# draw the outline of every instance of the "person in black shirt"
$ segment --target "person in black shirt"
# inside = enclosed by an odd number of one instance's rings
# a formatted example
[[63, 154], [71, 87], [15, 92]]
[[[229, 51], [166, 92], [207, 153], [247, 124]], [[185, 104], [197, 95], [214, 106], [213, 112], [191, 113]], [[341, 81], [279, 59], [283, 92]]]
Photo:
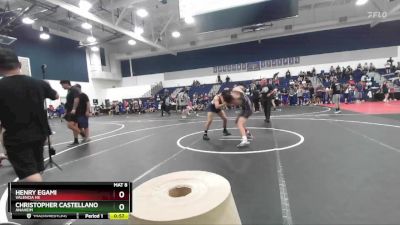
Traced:
[[164, 112], [166, 112], [169, 116], [171, 115], [170, 110], [170, 100], [171, 102], [169, 92], [166, 92], [163, 97], [162, 99], [161, 108], [161, 114], [162, 118], [164, 116]]
[[260, 94], [259, 90], [256, 89], [254, 90], [253, 91], [252, 97], [255, 111], [255, 112], [259, 112], [260, 110]]
[[73, 131], [74, 140], [72, 144], [70, 145], [75, 145], [79, 144], [78, 140], [78, 136], [80, 133], [82, 137], [85, 137], [84, 133], [79, 129], [78, 124], [76, 113], [77, 108], [79, 104], [79, 97], [80, 93], [79, 88], [72, 86], [69, 80], [64, 80], [60, 81], [60, 83], [63, 88], [63, 89], [68, 90], [68, 94], [67, 94], [65, 107], [66, 113], [65, 117], [64, 117], [67, 122], [67, 127]]
[[335, 113], [337, 114], [341, 112], [340, 109], [340, 105], [341, 89], [341, 85], [337, 78], [335, 77], [334, 77], [332, 82], [330, 88], [332, 92], [332, 100], [333, 102], [336, 106]]
[[81, 92], [81, 87], [78, 83], [74, 86], [77, 87], [81, 93], [80, 92], [79, 99], [79, 103], [76, 112], [78, 127], [81, 131], [85, 134], [83, 142], [85, 142], [89, 140], [89, 125], [90, 107], [90, 103], [89, 98], [85, 93]]
[[0, 82], [0, 122], [1, 120], [0, 134], [3, 127], [5, 130], [3, 138], [8, 158], [20, 180], [31, 182], [39, 182], [43, 180], [40, 174], [44, 169], [43, 145], [46, 139], [51, 132], [44, 109], [44, 101], [46, 97], [55, 100], [59, 97], [56, 91], [52, 89], [48, 83], [44, 81], [35, 79], [21, 74], [21, 65], [16, 54], [11, 49], [0, 48], [0, 74], [5, 76]]
[[265, 122], [268, 123], [270, 122], [271, 109], [273, 96], [274, 96], [275, 92], [274, 88], [270, 82], [268, 82], [266, 86], [262, 87], [261, 92], [261, 102], [264, 110], [265, 118]]

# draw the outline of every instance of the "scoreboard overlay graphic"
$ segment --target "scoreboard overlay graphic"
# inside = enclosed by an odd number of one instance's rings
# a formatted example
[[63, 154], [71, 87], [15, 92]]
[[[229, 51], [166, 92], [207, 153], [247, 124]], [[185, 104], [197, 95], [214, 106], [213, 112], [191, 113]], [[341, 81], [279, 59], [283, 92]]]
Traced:
[[132, 211], [132, 203], [131, 194], [132, 184], [128, 182], [56, 182], [28, 183], [17, 182], [13, 183], [9, 183], [9, 193], [8, 210], [11, 214], [13, 219], [114, 219], [118, 220], [127, 219]]

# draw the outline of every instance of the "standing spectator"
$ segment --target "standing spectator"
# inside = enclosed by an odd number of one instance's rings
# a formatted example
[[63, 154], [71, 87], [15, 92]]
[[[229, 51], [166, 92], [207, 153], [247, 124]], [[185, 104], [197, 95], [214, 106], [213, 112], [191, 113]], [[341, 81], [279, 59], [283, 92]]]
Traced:
[[323, 97], [322, 94], [323, 90], [324, 92], [323, 88], [324, 89], [322, 85], [319, 85], [318, 87], [317, 85], [316, 92], [315, 105], [320, 105], [322, 102]]
[[77, 86], [80, 92], [79, 99], [79, 103], [76, 112], [78, 124], [78, 127], [85, 135], [83, 142], [87, 142], [89, 139], [89, 125], [90, 107], [90, 103], [89, 99], [87, 95], [81, 91], [81, 86], [77, 83], [76, 88]]
[[311, 72], [311, 76], [314, 77], [316, 76], [316, 71], [315, 67], [313, 67]]
[[265, 121], [266, 123], [270, 123], [270, 119], [272, 102], [273, 97], [272, 97], [274, 94], [274, 89], [273, 85], [268, 82], [267, 83], [263, 88], [262, 86], [261, 95], [261, 101], [262, 103], [265, 116]]
[[366, 72], [370, 71], [369, 70], [368, 63], [366, 62], [363, 67], [363, 71]]
[[179, 102], [179, 106], [180, 106], [179, 110], [181, 110], [182, 118], [183, 119], [187, 118], [187, 107], [190, 100], [189, 96], [188, 95], [188, 90], [184, 89], [178, 94], [177, 98], [177, 102]]
[[302, 85], [299, 85], [298, 90], [297, 88], [297, 93], [298, 105], [300, 106], [304, 104], [304, 89]]
[[218, 73], [217, 77], [217, 81], [218, 83], [222, 83], [221, 77], [219, 73]]
[[389, 62], [388, 62], [385, 64], [386, 74], [390, 74], [391, 72], [391, 66]]
[[335, 73], [335, 70], [333, 66], [331, 66], [330, 69], [330, 74], [332, 77]]
[[297, 91], [294, 85], [290, 85], [289, 90], [289, 102], [290, 106], [295, 106], [297, 102]]
[[339, 65], [336, 67], [336, 75], [338, 75], [342, 73], [341, 68]]
[[64, 117], [67, 122], [67, 126], [73, 133], [74, 140], [72, 144], [70, 145], [75, 145], [79, 144], [78, 140], [78, 136], [80, 133], [82, 137], [85, 137], [85, 134], [79, 129], [78, 124], [76, 113], [76, 110], [79, 104], [79, 97], [80, 93], [79, 89], [75, 86], [72, 86], [70, 81], [68, 80], [63, 80], [59, 82], [63, 88], [63, 89], [68, 90], [68, 93], [66, 97], [66, 103], [65, 105], [66, 113], [65, 117]]
[[372, 62], [371, 61], [369, 68], [369, 72], [375, 72], [376, 70], [376, 68]]
[[260, 92], [256, 87], [253, 92], [253, 102], [255, 110], [255, 112], [259, 112], [260, 110]]
[[361, 70], [360, 71], [362, 70], [362, 66], [360, 62], [357, 66], [357, 70]]
[[315, 102], [315, 90], [312, 84], [309, 84], [309, 95], [311, 103]]
[[381, 86], [381, 90], [384, 95], [384, 100], [382, 101], [386, 102], [389, 102], [389, 88], [387, 82], [388, 81], [384, 81], [382, 85]]
[[291, 78], [291, 74], [289, 70], [286, 72], [285, 78], [289, 80]]
[[[59, 97], [56, 91], [52, 89], [48, 83], [44, 81], [35, 79], [29, 76], [21, 74], [21, 65], [16, 54], [11, 49], [0, 48], [0, 74], [5, 75], [0, 81], [0, 135], [4, 127], [3, 143], [9, 160], [20, 181], [33, 182], [40, 182], [43, 180], [40, 173], [44, 171], [44, 158], [43, 153], [45, 140], [51, 133], [51, 131], [46, 114], [44, 110], [44, 104], [46, 97], [55, 101]], [[5, 155], [1, 155], [0, 159], [4, 159]]]
[[337, 78], [333, 78], [333, 81], [331, 85], [332, 95], [332, 100], [333, 102], [336, 106], [335, 110], [335, 114], [337, 114], [341, 112], [340, 109], [340, 103], [341, 89], [341, 85]]
[[287, 105], [288, 103], [288, 92], [286, 88], [283, 88], [281, 92], [282, 99], [282, 103], [283, 105]]
[[168, 92], [166, 92], [163, 97], [161, 101], [161, 114], [162, 118], [164, 116], [164, 112], [165, 112], [169, 115], [171, 115], [170, 110], [170, 96]]
[[344, 95], [343, 93], [345, 104], [348, 104], [349, 103], [350, 95], [350, 85], [348, 84], [346, 84], [344, 88]]
[[227, 74], [226, 79], [226, 83], [229, 83], [230, 82], [230, 78]]
[[390, 65], [391, 69], [393, 67], [393, 63], [394, 61], [391, 56], [387, 61]]

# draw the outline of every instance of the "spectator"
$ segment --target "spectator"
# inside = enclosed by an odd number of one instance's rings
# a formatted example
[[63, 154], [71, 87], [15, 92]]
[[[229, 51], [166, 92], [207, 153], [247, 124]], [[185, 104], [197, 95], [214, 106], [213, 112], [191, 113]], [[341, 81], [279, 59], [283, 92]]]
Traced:
[[397, 65], [396, 70], [400, 70], [400, 62], [398, 62]]
[[254, 89], [253, 92], [253, 102], [255, 110], [255, 112], [259, 112], [260, 110], [260, 93], [258, 89]]
[[338, 65], [336, 68], [336, 75], [337, 75], [341, 74], [342, 70], [341, 72], [341, 67]]
[[218, 83], [222, 83], [221, 77], [219, 73], [218, 73], [217, 77], [217, 81]]
[[331, 66], [330, 69], [330, 75], [333, 76], [335, 72], [335, 70], [333, 66]]
[[390, 74], [391, 72], [391, 66], [389, 62], [386, 62], [385, 66], [386, 72], [386, 74]]
[[290, 106], [295, 106], [297, 102], [297, 91], [295, 86], [293, 85], [291, 85], [289, 89], [289, 102]]
[[290, 79], [291, 78], [291, 74], [289, 70], [286, 72], [285, 78], [286, 76], [286, 79]]
[[343, 93], [345, 104], [348, 104], [349, 102], [350, 87], [351, 86], [347, 84], [344, 88], [344, 95]]
[[389, 88], [387, 82], [388, 81], [384, 81], [382, 85], [381, 86], [381, 90], [384, 95], [384, 100], [382, 101], [386, 102], [389, 102]]
[[361, 70], [360, 71], [362, 70], [362, 66], [360, 62], [357, 66], [357, 70]]
[[366, 72], [370, 71], [369, 70], [368, 63], [366, 62], [363, 67], [363, 71]]
[[316, 71], [315, 67], [313, 67], [311, 72], [311, 76], [314, 77], [316, 76]]
[[164, 116], [164, 112], [166, 112], [169, 116], [171, 115], [170, 110], [170, 96], [168, 92], [166, 92], [163, 97], [161, 103], [161, 114], [162, 118]]
[[315, 96], [314, 97], [315, 91], [315, 90], [312, 84], [309, 84], [309, 94], [310, 100], [311, 102], [315, 102], [314, 98]]
[[372, 62], [371, 61], [369, 68], [369, 72], [375, 72], [376, 70], [376, 68]]
[[324, 89], [322, 85], [319, 85], [318, 87], [317, 85], [316, 92], [315, 105], [320, 105], [322, 102], [323, 96], [322, 94], [324, 90], [322, 89]]
[[394, 61], [391, 56], [387, 61], [390, 65], [390, 67], [393, 67], [393, 63]]
[[230, 81], [230, 77], [228, 76], [226, 76], [226, 83], [229, 83]]
[[298, 104], [300, 106], [304, 104], [304, 89], [302, 85], [300, 85], [297, 90], [297, 94]]
[[[41, 182], [42, 178], [41, 174], [44, 170], [44, 159], [43, 155], [44, 143], [47, 137], [52, 133], [43, 107], [46, 97], [55, 101], [59, 97], [56, 91], [52, 89], [48, 83], [42, 80], [37, 80], [29, 76], [23, 75], [21, 71], [21, 65], [15, 52], [9, 49], [0, 48], [0, 73], [5, 76], [0, 80], [0, 135], [4, 138], [2, 141], [8, 156], [0, 155], [0, 161], [8, 157], [9, 160], [20, 181], [31, 182]], [[4, 136], [1, 131], [5, 129]]]

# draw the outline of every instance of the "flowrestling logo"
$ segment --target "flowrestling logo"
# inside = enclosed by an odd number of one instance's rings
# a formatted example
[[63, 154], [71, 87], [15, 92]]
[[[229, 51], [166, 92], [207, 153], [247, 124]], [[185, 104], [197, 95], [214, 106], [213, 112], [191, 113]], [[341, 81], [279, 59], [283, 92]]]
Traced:
[[368, 18], [377, 19], [382, 19], [387, 18], [388, 14], [386, 11], [372, 11], [368, 12]]

